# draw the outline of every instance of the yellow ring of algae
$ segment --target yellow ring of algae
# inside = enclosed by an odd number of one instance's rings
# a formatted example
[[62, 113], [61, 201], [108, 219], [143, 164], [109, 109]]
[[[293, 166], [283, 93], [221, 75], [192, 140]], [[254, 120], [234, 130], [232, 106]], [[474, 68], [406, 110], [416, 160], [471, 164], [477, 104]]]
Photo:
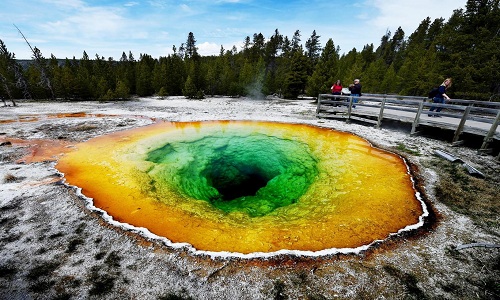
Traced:
[[[76, 151], [68, 154], [58, 162], [57, 169], [64, 173], [67, 183], [81, 188], [84, 195], [93, 199], [93, 205], [105, 211], [117, 221], [148, 229], [152, 233], [175, 243], [188, 243], [198, 250], [209, 252], [256, 253], [273, 253], [284, 250], [317, 253], [330, 249], [358, 249], [419, 223], [426, 209], [416, 195], [408, 169], [403, 159], [397, 155], [372, 147], [366, 140], [351, 134], [307, 125], [243, 121], [212, 121], [214, 122], [161, 123], [96, 138], [78, 145]], [[246, 136], [257, 133], [272, 137], [306, 144], [312, 156], [317, 158], [318, 175], [297, 202], [274, 210], [265, 216], [252, 217], [242, 212], [225, 212], [213, 206], [209, 202], [190, 198], [167, 184], [161, 191], [151, 191], [151, 178], [148, 173], [155, 163], [145, 160], [149, 152], [171, 142], [186, 142], [195, 141], [207, 136], [227, 134]]]

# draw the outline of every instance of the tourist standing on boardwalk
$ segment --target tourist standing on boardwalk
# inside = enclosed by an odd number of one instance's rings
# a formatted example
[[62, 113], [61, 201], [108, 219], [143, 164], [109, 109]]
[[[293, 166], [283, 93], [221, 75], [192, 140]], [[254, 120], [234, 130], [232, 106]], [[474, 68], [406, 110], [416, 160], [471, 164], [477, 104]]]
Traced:
[[[353, 83], [354, 84], [349, 85], [349, 90], [350, 90], [353, 101], [353, 105], [354, 104], [358, 102], [358, 96], [359, 98], [362, 94], [361, 93], [361, 89], [362, 87], [359, 79], [355, 79]], [[356, 107], [356, 105], [351, 106], [354, 107]]]
[[[450, 101], [450, 97], [446, 94], [446, 90], [452, 85], [452, 79], [450, 78], [446, 78], [443, 83], [439, 86], [437, 94], [433, 97], [433, 103], [439, 103], [441, 104], [445, 102], [445, 99]], [[443, 107], [436, 107], [432, 106], [429, 110], [429, 112], [436, 110], [436, 112], [440, 112], [442, 108]], [[429, 113], [428, 116], [431, 117], [441, 117], [441, 116], [434, 114]]]
[[342, 88], [343, 88], [341, 84], [341, 82], [342, 81], [338, 80], [332, 85], [331, 90], [333, 95], [341, 95]]

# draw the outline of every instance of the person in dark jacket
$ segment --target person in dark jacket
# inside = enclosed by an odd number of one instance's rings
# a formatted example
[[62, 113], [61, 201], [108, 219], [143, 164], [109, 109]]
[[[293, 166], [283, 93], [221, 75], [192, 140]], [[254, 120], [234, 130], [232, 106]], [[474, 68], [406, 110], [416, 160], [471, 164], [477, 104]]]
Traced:
[[[359, 79], [355, 79], [353, 83], [354, 84], [349, 85], [349, 89], [353, 98], [353, 104], [357, 103], [358, 101], [358, 97], [362, 96], [361, 91], [362, 87]], [[357, 106], [355, 105], [351, 106], [355, 108]]]
[[[437, 95], [435, 95], [433, 99], [433, 103], [445, 103], [445, 99], [450, 101], [450, 97], [446, 94], [446, 90], [452, 85], [452, 79], [450, 78], [446, 78], [443, 83], [439, 86]], [[436, 112], [440, 112], [442, 108], [443, 107], [439, 107], [431, 106], [430, 110], [429, 108], [429, 112], [436, 111]], [[440, 115], [434, 114], [429, 113], [428, 116], [431, 117], [441, 117]]]

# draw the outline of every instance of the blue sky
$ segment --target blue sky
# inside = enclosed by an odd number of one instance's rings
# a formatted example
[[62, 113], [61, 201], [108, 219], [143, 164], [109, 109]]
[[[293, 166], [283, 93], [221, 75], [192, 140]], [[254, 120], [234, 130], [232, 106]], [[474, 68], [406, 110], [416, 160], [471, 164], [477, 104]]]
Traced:
[[38, 47], [47, 59], [52, 54], [59, 58], [81, 58], [84, 50], [92, 59], [97, 53], [100, 57], [119, 59], [123, 51], [127, 54], [131, 51], [137, 60], [142, 52], [156, 58], [171, 54], [173, 45], [177, 47], [186, 42], [189, 32], [193, 32], [200, 55], [217, 55], [222, 45], [227, 50], [236, 45], [239, 51], [246, 36], [253, 37], [253, 33], [261, 33], [268, 39], [277, 28], [281, 34], [290, 38], [296, 30], [300, 30], [303, 44], [315, 29], [323, 47], [330, 37], [343, 54], [354, 48], [361, 51], [364, 45], [372, 43], [377, 47], [382, 36], [389, 30], [392, 34], [400, 25], [408, 37], [425, 17], [429, 17], [433, 20], [438, 17], [449, 18], [454, 10], [465, 7], [466, 0], [367, 0], [335, 1], [311, 0], [305, 1], [255, 0], [217, 0], [211, 1], [193, 0], [183, 1], [157, 0], [141, 1], [137, 0], [113, 1], [79, 0], [0, 0], [0, 39], [4, 41], [9, 51], [15, 53], [17, 59], [31, 58], [31, 51], [13, 24], [19, 28], [33, 47]]

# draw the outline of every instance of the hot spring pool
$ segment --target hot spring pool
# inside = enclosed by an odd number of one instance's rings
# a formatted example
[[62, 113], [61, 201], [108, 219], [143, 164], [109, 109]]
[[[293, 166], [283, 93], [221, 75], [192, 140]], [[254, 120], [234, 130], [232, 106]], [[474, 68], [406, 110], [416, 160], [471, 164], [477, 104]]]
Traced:
[[68, 184], [81, 188], [82, 194], [91, 199], [93, 206], [106, 212], [116, 221], [133, 226], [160, 238], [166, 238], [171, 245], [188, 245], [197, 251], [212, 253], [266, 254], [290, 252], [314, 255], [339, 251], [355, 251], [398, 232], [421, 226], [427, 210], [414, 186], [408, 167], [400, 156], [373, 147], [365, 140], [352, 134], [308, 125], [245, 121], [211, 121], [182, 123], [164, 122], [99, 137], [77, 145], [77, 150], [69, 153], [57, 162], [56, 168], [63, 173]]

